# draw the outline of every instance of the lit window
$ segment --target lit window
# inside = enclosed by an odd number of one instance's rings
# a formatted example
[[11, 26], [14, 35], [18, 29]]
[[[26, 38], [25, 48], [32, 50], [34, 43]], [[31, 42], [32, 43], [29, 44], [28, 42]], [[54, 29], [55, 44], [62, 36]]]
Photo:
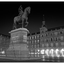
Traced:
[[46, 41], [46, 39], [43, 40]]
[[36, 40], [36, 35], [35, 38]]
[[38, 43], [37, 45], [38, 49], [40, 46]]
[[38, 54], [40, 54], [40, 50], [38, 48], [37, 53]]
[[31, 41], [28, 42], [31, 43]]
[[31, 45], [31, 48], [33, 48], [33, 45]]
[[54, 44], [56, 44], [57, 47], [59, 44], [58, 42]]
[[54, 37], [55, 42], [56, 41], [56, 37]]
[[39, 40], [36, 41], [39, 42]]
[[37, 54], [35, 51], [35, 56]]
[[36, 44], [36, 39], [35, 42]]
[[63, 36], [61, 36], [60, 39], [63, 40]]
[[42, 34], [45, 36], [46, 36], [46, 34]]
[[43, 42], [45, 40], [41, 38], [40, 41]]
[[4, 37], [4, 42], [6, 40]]
[[59, 37], [57, 37], [56, 40], [57, 42], [59, 39]]
[[42, 47], [44, 47], [44, 44], [42, 44]]
[[31, 36], [30, 39], [31, 41]]
[[53, 43], [51, 43], [51, 47], [53, 47]]
[[48, 47], [49, 45], [49, 43], [44, 44]]
[[33, 39], [32, 41], [32, 45], [34, 43]]
[[53, 35], [52, 31], [50, 34]]
[[59, 34], [57, 33], [59, 32], [54, 32], [55, 35]]
[[34, 37], [35, 36], [32, 36], [32, 40]]
[[36, 45], [34, 45], [35, 47], [36, 49]]
[[38, 39], [40, 35], [37, 35], [37, 37]]
[[30, 52], [32, 53], [28, 53], [30, 54], [34, 54], [34, 52]]
[[61, 42], [62, 47], [64, 44], [64, 42]]

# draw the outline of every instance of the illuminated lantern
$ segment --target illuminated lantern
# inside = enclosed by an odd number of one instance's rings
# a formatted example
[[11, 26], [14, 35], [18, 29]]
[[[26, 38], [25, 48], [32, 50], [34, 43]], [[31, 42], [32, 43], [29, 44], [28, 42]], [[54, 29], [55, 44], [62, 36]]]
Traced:
[[61, 49], [60, 52], [62, 57], [64, 57], [64, 49]]
[[40, 52], [39, 48], [38, 51], [39, 52]]
[[46, 49], [45, 52], [46, 56], [49, 56], [49, 49]]
[[51, 57], [52, 57], [56, 56], [54, 54], [54, 49], [51, 49], [49, 53], [50, 53]]
[[60, 57], [59, 50], [60, 49], [56, 49], [55, 51], [56, 57]]
[[44, 60], [45, 56], [44, 53], [45, 55], [45, 50], [43, 48], [40, 53], [42, 54], [43, 62]]
[[5, 54], [5, 51], [1, 51], [0, 53]]
[[38, 48], [37, 53], [38, 57], [40, 57], [40, 50]]
[[37, 53], [40, 54], [40, 50], [38, 48]]
[[45, 50], [43, 48], [41, 51], [41, 54], [44, 54], [45, 52]]

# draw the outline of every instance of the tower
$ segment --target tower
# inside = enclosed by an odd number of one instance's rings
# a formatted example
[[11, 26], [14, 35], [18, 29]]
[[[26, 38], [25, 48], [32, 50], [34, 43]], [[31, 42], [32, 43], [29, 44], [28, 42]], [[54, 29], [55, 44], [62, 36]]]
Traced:
[[42, 27], [40, 29], [40, 33], [43, 33], [47, 31], [47, 27], [46, 29], [45, 24], [44, 14], [43, 16]]
[[[25, 10], [25, 12], [22, 11], [22, 9], [21, 7], [20, 14], [21, 15], [16, 16], [14, 19], [14, 23], [15, 29], [14, 29], [9, 32], [11, 37], [10, 40], [10, 45], [8, 49], [7, 50], [7, 56], [10, 57], [14, 58], [15, 59], [24, 59], [29, 57], [29, 53], [28, 44], [26, 43], [28, 43], [27, 39], [27, 35], [29, 32], [29, 30], [28, 29], [23, 27], [25, 21], [27, 24], [27, 20], [26, 17], [27, 19], [26, 14], [27, 14], [26, 10], [27, 12], [29, 8], [27, 7]], [[21, 23], [22, 27], [18, 28], [17, 27], [16, 22], [20, 23], [18, 22], [21, 21]], [[28, 9], [27, 10], [27, 8], [28, 8]]]
[[42, 27], [40, 29], [40, 47], [43, 48], [45, 43], [42, 41], [45, 34], [46, 34], [47, 28], [45, 26], [44, 14], [43, 16]]

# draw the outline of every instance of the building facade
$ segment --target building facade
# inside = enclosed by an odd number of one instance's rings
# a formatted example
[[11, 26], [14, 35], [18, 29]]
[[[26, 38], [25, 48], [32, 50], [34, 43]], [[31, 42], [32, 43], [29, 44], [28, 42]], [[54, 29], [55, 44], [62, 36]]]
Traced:
[[54, 30], [52, 29], [47, 29], [44, 25], [40, 28], [40, 32], [36, 34], [32, 34], [28, 36], [28, 46], [30, 51], [31, 57], [34, 57], [43, 58], [43, 56], [46, 57], [63, 57], [64, 55], [64, 28], [55, 28]]
[[[31, 34], [28, 34], [27, 39], [28, 43], [27, 41], [27, 46], [29, 50], [29, 58], [40, 58], [38, 59], [44, 58], [42, 59], [47, 58], [53, 57], [51, 58], [57, 57], [58, 58], [63, 57], [64, 59], [64, 28], [55, 28], [54, 30], [52, 29], [47, 29], [44, 25], [40, 28], [40, 32], [35, 33]], [[9, 48], [10, 42], [10, 37], [8, 36], [2, 35], [1, 33], [0, 38], [0, 55], [5, 54], [7, 56], [6, 50]], [[14, 51], [13, 50], [13, 52], [14, 52]]]

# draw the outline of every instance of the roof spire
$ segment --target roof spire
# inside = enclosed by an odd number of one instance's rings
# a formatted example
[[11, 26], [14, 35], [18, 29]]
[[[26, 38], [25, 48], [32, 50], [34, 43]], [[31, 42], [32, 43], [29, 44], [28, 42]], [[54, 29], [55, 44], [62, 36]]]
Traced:
[[44, 20], [44, 13], [43, 15], [43, 22]]
[[43, 13], [43, 17], [42, 26], [44, 27], [45, 26], [45, 22], [44, 15]]

